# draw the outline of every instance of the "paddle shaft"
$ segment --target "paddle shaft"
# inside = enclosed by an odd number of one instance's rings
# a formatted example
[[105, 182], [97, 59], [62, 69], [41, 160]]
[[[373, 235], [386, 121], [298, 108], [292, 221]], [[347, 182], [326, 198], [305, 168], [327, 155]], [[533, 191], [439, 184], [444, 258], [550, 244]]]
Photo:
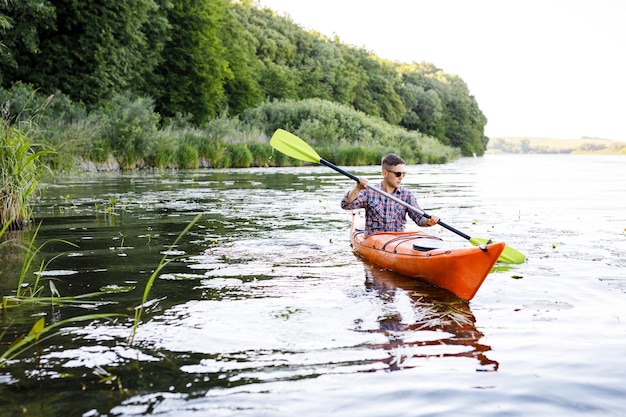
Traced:
[[[371, 189], [401, 205], [429, 219], [431, 218], [431, 216], [418, 208], [413, 206], [398, 198], [376, 187], [368, 187]], [[359, 178], [351, 173], [327, 161], [320, 157], [320, 163], [344, 175], [357, 182], [359, 182]], [[462, 237], [468, 240], [472, 239], [470, 236], [439, 220], [437, 224]]]

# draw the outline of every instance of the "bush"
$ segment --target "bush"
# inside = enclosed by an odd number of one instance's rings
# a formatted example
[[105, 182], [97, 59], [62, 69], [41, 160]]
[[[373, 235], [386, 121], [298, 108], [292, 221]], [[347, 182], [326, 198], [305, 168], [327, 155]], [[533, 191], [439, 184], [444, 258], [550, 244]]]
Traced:
[[187, 144], [182, 144], [178, 149], [176, 153], [176, 158], [177, 166], [182, 169], [194, 169], [198, 167], [199, 163], [199, 155], [197, 149], [191, 145]]
[[254, 158], [251, 152], [245, 143], [243, 144], [234, 144], [229, 147], [229, 152], [231, 160], [231, 166], [235, 168], [246, 168], [250, 167]]
[[211, 168], [222, 168], [229, 167], [231, 161], [227, 146], [223, 141], [216, 139], [203, 139], [199, 146], [199, 155], [207, 160]]
[[225, 114], [210, 121], [202, 129], [189, 125], [191, 118], [182, 115], [169, 120], [169, 124], [159, 130], [159, 115], [155, 113], [150, 99], [118, 94], [100, 108], [87, 112], [84, 106], [72, 103], [64, 94], [45, 96], [27, 85], [18, 83], [9, 90], [0, 89], [0, 100], [11, 103], [4, 110], [7, 120], [15, 124], [34, 142], [41, 143], [56, 151], [41, 156], [43, 162], [57, 170], [71, 170], [77, 157], [97, 162], [105, 162], [112, 154], [124, 169], [128, 169], [140, 165], [148, 167], [187, 166], [195, 165], [194, 149], [198, 159], [206, 159], [209, 167], [218, 168], [260, 166], [297, 166], [303, 163], [273, 150], [268, 143], [268, 138], [278, 127], [293, 132], [315, 148], [326, 159], [340, 165], [364, 165], [379, 164], [382, 156], [390, 152], [397, 153], [410, 163], [444, 163], [460, 157], [459, 149], [444, 145], [436, 139], [386, 123], [383, 119], [368, 116], [347, 106], [318, 99], [265, 103], [232, 119]]
[[157, 125], [159, 121], [159, 115], [154, 112], [152, 100], [145, 98], [133, 98], [128, 95], [120, 94], [115, 96], [105, 107], [100, 110], [101, 124], [100, 137], [110, 143], [112, 153], [124, 168], [133, 168], [138, 161], [148, 156], [150, 148], [150, 142], [154, 140], [157, 132]]
[[20, 229], [31, 217], [30, 199], [35, 192], [39, 184], [38, 180], [42, 167], [40, 158], [48, 152], [43, 150], [35, 151], [28, 137], [4, 119], [0, 119], [0, 177], [0, 228], [7, 225], [13, 229]]
[[162, 168], [168, 168], [174, 161], [174, 157], [176, 153], [178, 140], [176, 132], [172, 132], [169, 128], [159, 132], [156, 136], [155, 140], [151, 142], [151, 147], [146, 160], [146, 165], [151, 167]]
[[268, 166], [273, 152], [273, 148], [267, 143], [251, 142], [253, 143], [248, 144], [248, 148], [253, 156], [252, 166]]

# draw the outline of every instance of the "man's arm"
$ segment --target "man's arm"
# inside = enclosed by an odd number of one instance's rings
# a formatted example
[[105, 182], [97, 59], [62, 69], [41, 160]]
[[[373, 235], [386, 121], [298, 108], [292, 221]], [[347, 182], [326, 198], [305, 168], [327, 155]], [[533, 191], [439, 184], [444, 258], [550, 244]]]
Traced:
[[361, 191], [365, 190], [368, 186], [368, 180], [364, 178], [360, 177], [358, 182], [353, 189], [350, 190], [344, 197], [341, 202], [341, 207], [344, 209], [355, 209], [351, 205], [357, 198]]

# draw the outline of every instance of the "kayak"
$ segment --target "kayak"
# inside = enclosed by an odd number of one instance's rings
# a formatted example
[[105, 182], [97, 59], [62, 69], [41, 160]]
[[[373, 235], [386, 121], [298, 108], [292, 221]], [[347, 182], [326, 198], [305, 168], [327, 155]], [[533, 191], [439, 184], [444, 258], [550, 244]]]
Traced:
[[361, 226], [357, 220], [357, 216], [353, 214], [353, 218], [350, 236], [353, 249], [360, 256], [382, 267], [403, 275], [415, 278], [450, 291], [463, 300], [468, 301], [472, 299], [497, 261], [505, 246], [505, 242], [495, 242], [477, 246], [465, 247], [448, 243], [439, 238], [420, 231], [376, 233], [366, 237]]

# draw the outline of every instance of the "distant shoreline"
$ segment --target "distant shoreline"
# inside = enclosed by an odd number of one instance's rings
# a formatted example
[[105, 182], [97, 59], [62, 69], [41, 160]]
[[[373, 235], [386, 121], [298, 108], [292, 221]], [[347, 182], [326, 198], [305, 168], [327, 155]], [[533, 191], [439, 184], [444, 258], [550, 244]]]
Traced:
[[553, 153], [562, 154], [619, 154], [626, 155], [626, 142], [621, 142], [607, 139], [587, 137], [583, 137], [576, 139], [565, 139], [534, 137], [491, 137], [487, 147], [486, 153], [490, 154], [501, 153], [514, 153], [518, 154], [535, 153], [540, 153], [549, 154]]

